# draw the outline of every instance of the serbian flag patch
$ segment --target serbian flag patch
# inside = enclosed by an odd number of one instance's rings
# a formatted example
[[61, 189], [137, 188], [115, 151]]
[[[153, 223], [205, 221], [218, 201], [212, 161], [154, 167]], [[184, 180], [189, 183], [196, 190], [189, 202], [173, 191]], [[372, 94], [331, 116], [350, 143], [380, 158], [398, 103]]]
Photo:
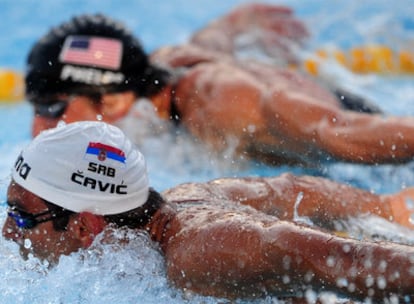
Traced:
[[123, 49], [122, 43], [117, 39], [97, 37], [98, 36], [68, 36], [65, 41], [59, 57], [60, 62], [64, 63], [75, 64], [86, 66], [102, 68], [115, 70], [119, 70], [121, 63]]
[[125, 164], [126, 159], [125, 154], [123, 151], [114, 147], [100, 143], [94, 142], [90, 142], [86, 150], [86, 157], [87, 159], [91, 159], [91, 157], [100, 161], [106, 161], [107, 159], [111, 160]]

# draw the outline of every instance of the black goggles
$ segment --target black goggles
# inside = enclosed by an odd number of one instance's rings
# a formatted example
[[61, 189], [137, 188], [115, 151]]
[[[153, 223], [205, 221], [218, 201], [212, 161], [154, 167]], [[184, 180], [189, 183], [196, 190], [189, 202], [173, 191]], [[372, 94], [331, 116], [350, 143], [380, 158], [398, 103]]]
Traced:
[[67, 97], [59, 97], [58, 94], [44, 95], [40, 96], [36, 95], [28, 96], [28, 100], [34, 105], [35, 113], [37, 115], [48, 118], [58, 118], [63, 115], [71, 100], [76, 96], [81, 96], [86, 97], [92, 101], [93, 103], [98, 104], [101, 102], [103, 95], [108, 94], [112, 94], [124, 92], [129, 90], [133, 90], [133, 88], [126, 86], [115, 86], [110, 85], [106, 86], [102, 86], [98, 88], [93, 88], [88, 86], [74, 89], [67, 93]]
[[8, 216], [13, 219], [18, 227], [22, 229], [32, 229], [41, 223], [47, 222], [52, 220], [69, 216], [68, 212], [62, 212], [58, 213], [50, 209], [46, 211], [39, 213], [33, 214], [20, 210], [12, 204], [8, 202], [9, 207], [8, 210]]
[[101, 102], [103, 93], [91, 93], [87, 94], [83, 93], [81, 94], [77, 94], [71, 95], [66, 98], [54, 96], [49, 96], [44, 98], [38, 99], [32, 99], [31, 102], [34, 106], [36, 116], [37, 115], [48, 118], [58, 118], [63, 115], [72, 99], [76, 96], [82, 96], [86, 97], [92, 101], [93, 103], [98, 104]]

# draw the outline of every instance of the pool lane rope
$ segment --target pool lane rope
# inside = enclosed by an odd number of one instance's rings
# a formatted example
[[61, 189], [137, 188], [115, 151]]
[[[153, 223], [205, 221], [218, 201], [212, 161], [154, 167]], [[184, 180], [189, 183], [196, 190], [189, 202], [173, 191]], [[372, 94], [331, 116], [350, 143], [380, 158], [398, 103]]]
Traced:
[[24, 99], [24, 79], [23, 74], [17, 71], [10, 69], [0, 69], [0, 102], [9, 102], [11, 103], [21, 101]]
[[396, 50], [384, 45], [365, 45], [351, 48], [347, 50], [343, 50], [334, 48], [327, 48], [316, 50], [311, 56], [307, 56], [303, 61], [302, 68], [313, 76], [319, 76], [321, 65], [333, 60], [350, 71], [356, 74], [371, 74], [394, 75], [414, 75], [414, 51], [410, 50]]

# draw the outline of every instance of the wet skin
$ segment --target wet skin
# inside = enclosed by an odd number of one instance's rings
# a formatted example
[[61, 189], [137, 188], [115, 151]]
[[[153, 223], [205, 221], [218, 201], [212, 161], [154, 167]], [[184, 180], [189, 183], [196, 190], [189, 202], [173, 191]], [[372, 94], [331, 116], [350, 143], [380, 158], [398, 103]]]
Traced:
[[[32, 255], [42, 260], [46, 260], [52, 264], [56, 263], [61, 255], [67, 255], [81, 248], [87, 248], [85, 240], [82, 236], [82, 227], [79, 214], [71, 215], [66, 230], [59, 231], [54, 228], [52, 221], [40, 223], [31, 229], [24, 229], [17, 226], [15, 220], [9, 216], [6, 219], [2, 232], [4, 237], [17, 243], [20, 247], [21, 255], [25, 258]], [[32, 214], [37, 214], [49, 210], [43, 199], [26, 190], [17, 184], [12, 182], [8, 189], [7, 197], [9, 206], [21, 211]]]

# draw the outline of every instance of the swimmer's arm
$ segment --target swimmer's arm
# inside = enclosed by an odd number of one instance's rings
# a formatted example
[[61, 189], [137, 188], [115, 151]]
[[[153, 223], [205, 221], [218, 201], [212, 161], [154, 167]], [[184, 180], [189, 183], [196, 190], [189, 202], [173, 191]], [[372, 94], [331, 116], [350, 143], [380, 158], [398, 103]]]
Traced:
[[[352, 111], [345, 111], [340, 108], [313, 99], [300, 93], [291, 92], [285, 93], [283, 97], [279, 96], [278, 102], [273, 112], [277, 114], [277, 119], [279, 130], [291, 138], [295, 139], [299, 144], [308, 143], [310, 147], [315, 146], [324, 151], [335, 159], [351, 162], [372, 164], [383, 163], [400, 163], [410, 161], [414, 155], [414, 117], [384, 117], [379, 115], [359, 113]], [[272, 103], [269, 103], [268, 113], [272, 113]]]
[[[408, 246], [365, 243], [341, 238], [309, 228], [282, 221], [273, 221], [268, 218], [246, 217], [223, 213], [222, 220], [218, 219], [206, 225], [189, 227], [172, 239], [166, 252], [167, 272], [169, 277], [177, 286], [207, 295], [222, 297], [241, 297], [253, 294], [262, 295], [272, 294], [285, 295], [288, 290], [298, 291], [306, 282], [315, 289], [323, 286], [328, 290], [342, 292], [362, 299], [370, 292], [374, 292], [375, 297], [381, 298], [393, 292], [412, 294], [413, 277], [410, 273], [412, 263], [409, 256], [414, 254], [414, 249]], [[366, 284], [371, 277], [382, 277], [388, 281], [385, 287], [377, 284]], [[344, 282], [352, 283], [352, 288], [345, 284], [337, 284]], [[382, 261], [387, 261], [386, 267], [381, 267]], [[400, 277], [393, 277], [397, 271]]]
[[371, 164], [384, 163], [401, 163], [411, 161], [414, 155], [414, 122], [414, 118], [404, 117], [383, 117], [379, 115], [373, 115], [344, 111], [322, 121], [316, 129], [317, 135], [317, 139], [324, 148], [336, 158], [358, 163], [367, 163]]
[[298, 176], [288, 173], [276, 177], [254, 178], [224, 178], [211, 181], [205, 186], [198, 184], [198, 188], [213, 189], [209, 195], [219, 201], [226, 198], [229, 202], [233, 201], [250, 206], [267, 214], [276, 216], [284, 220], [293, 220], [300, 217], [306, 217], [319, 224], [331, 224], [333, 221], [366, 215], [375, 215], [413, 229], [414, 225], [410, 221], [409, 200], [414, 201], [414, 188], [408, 188], [404, 191], [389, 195], [379, 195], [344, 184], [339, 183], [325, 178], [305, 175]]
[[391, 211], [387, 202], [378, 195], [324, 178], [304, 175], [298, 176], [289, 173], [285, 173], [277, 177], [264, 178], [274, 192], [275, 204], [279, 204], [283, 206], [284, 212], [278, 215], [285, 219], [293, 219], [294, 215], [310, 217], [311, 219], [318, 220], [329, 221], [367, 214], [372, 214], [388, 218], [391, 216]]
[[366, 215], [375, 215], [383, 218], [389, 221], [414, 229], [414, 225], [410, 221], [411, 214], [414, 210], [410, 210], [410, 201], [414, 202], [414, 188], [408, 188], [400, 192], [389, 195], [379, 195], [344, 184], [339, 183], [325, 178], [310, 176], [296, 176], [287, 173], [278, 177], [272, 178], [266, 178], [267, 183], [269, 184], [274, 192], [275, 202], [279, 207], [283, 206], [284, 212], [280, 212], [279, 217], [287, 219], [292, 219], [296, 216], [308, 217], [315, 221], [326, 222], [332, 222], [333, 220], [344, 219]]

